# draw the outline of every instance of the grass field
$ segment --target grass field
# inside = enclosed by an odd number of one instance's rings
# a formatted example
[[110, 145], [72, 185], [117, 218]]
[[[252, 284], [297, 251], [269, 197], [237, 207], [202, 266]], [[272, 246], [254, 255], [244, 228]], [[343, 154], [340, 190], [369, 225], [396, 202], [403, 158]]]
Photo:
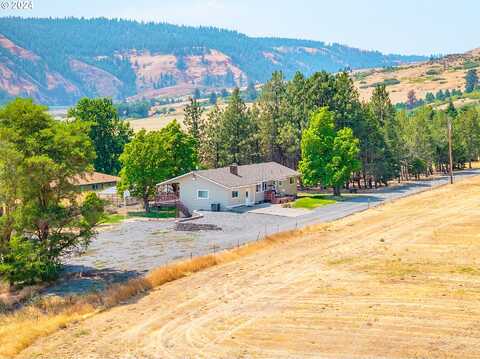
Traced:
[[[38, 341], [20, 354], [18, 358], [113, 358], [124, 357], [147, 358], [346, 358], [477, 358], [480, 351], [480, 239], [478, 229], [480, 225], [480, 176], [403, 199], [333, 222], [273, 236], [227, 258], [228, 252], [201, 262], [203, 271], [191, 275], [181, 271], [184, 278], [164, 284], [160, 289], [134, 298], [118, 306], [81, 321]], [[182, 270], [198, 271], [197, 267], [190, 265]], [[20, 331], [4, 332], [14, 337]], [[30, 327], [39, 329], [31, 319]]]

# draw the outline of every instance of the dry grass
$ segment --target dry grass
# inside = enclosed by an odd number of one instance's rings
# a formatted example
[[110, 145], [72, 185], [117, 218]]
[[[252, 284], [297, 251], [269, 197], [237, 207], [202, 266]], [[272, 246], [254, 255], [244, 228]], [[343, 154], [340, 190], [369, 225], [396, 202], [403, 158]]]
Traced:
[[[424, 98], [427, 92], [435, 93], [440, 90], [464, 89], [465, 83], [464, 77], [467, 70], [463, 67], [464, 61], [479, 61], [478, 51], [465, 54], [457, 56], [450, 56], [444, 59], [433, 62], [425, 62], [400, 66], [391, 71], [386, 71], [383, 69], [368, 70], [363, 72], [363, 76], [358, 75], [355, 84], [359, 91], [362, 100], [367, 100], [371, 97], [375, 85], [389, 79], [394, 78], [401, 82], [387, 87], [391, 99], [393, 103], [405, 102], [409, 91], [414, 90], [418, 99]], [[437, 75], [429, 75], [430, 71], [434, 71]], [[455, 105], [461, 105], [460, 102]]]
[[195, 260], [188, 265], [184, 262], [151, 273], [148, 279], [152, 286], [170, 281], [157, 290], [100, 313], [36, 342], [19, 355], [19, 359], [81, 358], [88, 357], [93, 359], [118, 358], [127, 355], [137, 358], [175, 358], [198, 357], [206, 358], [271, 357], [280, 358], [325, 357], [338, 359], [351, 358], [477, 358], [480, 351], [479, 308], [480, 284], [478, 228], [480, 224], [480, 176], [393, 202], [322, 226], [281, 234], [235, 250]]
[[320, 231], [325, 225], [313, 226], [268, 236], [261, 240], [241, 246], [231, 250], [220, 252], [214, 255], [208, 255], [194, 258], [190, 260], [176, 262], [153, 270], [144, 277], [132, 279], [125, 283], [113, 285], [104, 291], [81, 296], [72, 296], [63, 298], [57, 297], [44, 298], [13, 313], [0, 314], [0, 358], [12, 358], [39, 338], [46, 336], [72, 323], [84, 319], [101, 311], [123, 303], [140, 294], [167, 283], [187, 276], [193, 273], [255, 253], [264, 248], [287, 241], [297, 236], [315, 231]]

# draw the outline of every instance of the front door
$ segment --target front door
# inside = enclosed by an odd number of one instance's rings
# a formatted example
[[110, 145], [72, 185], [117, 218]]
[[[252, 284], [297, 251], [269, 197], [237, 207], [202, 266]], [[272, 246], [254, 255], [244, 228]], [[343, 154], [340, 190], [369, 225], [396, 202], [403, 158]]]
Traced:
[[248, 189], [245, 193], [245, 204], [248, 205], [249, 205], [250, 201], [249, 200], [249, 193]]

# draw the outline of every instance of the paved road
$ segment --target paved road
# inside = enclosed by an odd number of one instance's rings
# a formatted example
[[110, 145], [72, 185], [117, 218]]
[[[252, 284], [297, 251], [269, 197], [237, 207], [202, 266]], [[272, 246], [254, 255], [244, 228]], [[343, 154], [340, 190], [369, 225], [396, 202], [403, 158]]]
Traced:
[[[52, 292], [61, 294], [102, 288], [106, 284], [112, 281], [121, 281], [172, 261], [210, 253], [259, 239], [266, 235], [311, 224], [332, 221], [369, 208], [391, 200], [406, 196], [448, 183], [448, 176], [430, 180], [413, 182], [399, 186], [376, 190], [369, 194], [364, 194], [348, 198], [344, 201], [318, 208], [305, 215], [294, 218], [252, 213], [212, 212], [204, 212], [204, 217], [194, 222], [201, 223], [212, 223], [221, 227], [223, 231], [175, 232], [173, 221], [128, 221], [108, 230], [101, 232], [93, 242], [85, 255], [68, 259], [67, 271], [76, 275], [64, 282], [49, 289]], [[480, 174], [480, 170], [465, 170], [456, 174], [456, 180]], [[81, 277], [76, 273], [83, 273]]]
[[[225, 249], [239, 242], [244, 243], [256, 239], [265, 235], [311, 224], [326, 222], [338, 219], [383, 203], [392, 200], [410, 195], [442, 185], [447, 184], [449, 180], [448, 176], [443, 176], [430, 180], [416, 181], [406, 184], [388, 188], [383, 188], [373, 191], [369, 194], [364, 194], [351, 197], [344, 201], [314, 209], [308, 214], [294, 218], [272, 216], [259, 214], [246, 213], [239, 215], [231, 213], [224, 213], [204, 212], [204, 218], [197, 221], [200, 223], [218, 223], [224, 230], [223, 232], [211, 234], [209, 237], [217, 239], [219, 245], [225, 244]], [[456, 173], [455, 181], [475, 175], [480, 175], [480, 170], [467, 170]], [[222, 239], [227, 232], [228, 234], [228, 239]]]

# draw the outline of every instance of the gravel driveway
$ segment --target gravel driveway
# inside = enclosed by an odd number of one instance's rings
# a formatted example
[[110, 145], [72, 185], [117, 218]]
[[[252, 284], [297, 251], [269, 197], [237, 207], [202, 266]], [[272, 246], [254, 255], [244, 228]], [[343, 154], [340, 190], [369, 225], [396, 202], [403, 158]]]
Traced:
[[[441, 177], [432, 180], [415, 182], [395, 187], [377, 190], [370, 194], [357, 195], [340, 202], [315, 209], [301, 216], [291, 217], [247, 212], [243, 213], [223, 212], [201, 212], [205, 217], [195, 220], [195, 223], [214, 224], [222, 228], [220, 231], [179, 232], [174, 230], [174, 220], [149, 221], [141, 220], [127, 221], [106, 230], [102, 230], [84, 255], [67, 259], [67, 280], [50, 288], [49, 292], [62, 294], [102, 288], [107, 283], [124, 280], [175, 260], [201, 255], [228, 248], [259, 239], [267, 234], [283, 231], [310, 224], [325, 222], [337, 219], [379, 204], [386, 201], [409, 195], [448, 183], [448, 177]], [[480, 174], [480, 170], [466, 170], [456, 174], [456, 180]]]

